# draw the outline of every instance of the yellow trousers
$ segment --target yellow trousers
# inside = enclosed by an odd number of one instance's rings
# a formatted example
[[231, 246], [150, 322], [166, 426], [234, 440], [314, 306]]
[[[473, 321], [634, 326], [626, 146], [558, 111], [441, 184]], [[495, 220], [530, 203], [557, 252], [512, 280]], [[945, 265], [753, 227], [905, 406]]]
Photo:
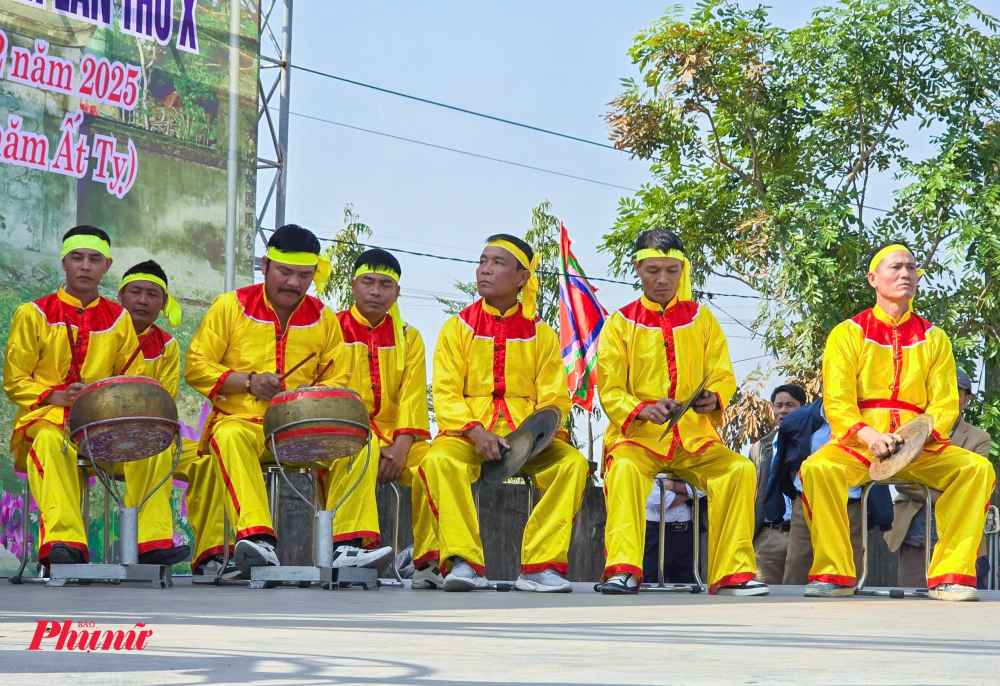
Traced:
[[[993, 467], [984, 457], [950, 444], [938, 453], [926, 451], [893, 477], [898, 480], [919, 482], [943, 492], [936, 505], [937, 528], [939, 540], [934, 549], [927, 581], [929, 589], [944, 584], [976, 585], [976, 557], [983, 533], [986, 511], [996, 480]], [[822, 447], [801, 465], [800, 474], [803, 486], [803, 503], [813, 545], [813, 560], [808, 580], [848, 585], [856, 584], [856, 573], [850, 540], [847, 510], [847, 490], [870, 482], [869, 466], [873, 458], [869, 452], [830, 443]]]
[[722, 586], [737, 584], [754, 579], [756, 575], [755, 557], [752, 543], [754, 523], [754, 501], [756, 490], [756, 471], [752, 462], [719, 443], [711, 443], [697, 455], [678, 449], [669, 462], [638, 446], [629, 444], [618, 445], [606, 458], [605, 487], [607, 518], [605, 537], [606, 557], [604, 580], [616, 572], [629, 572], [641, 576], [646, 525], [645, 504], [658, 472], [669, 471], [708, 495], [708, 591], [713, 594]]
[[[471, 484], [479, 479], [483, 460], [469, 440], [453, 436], [437, 436], [417, 470], [424, 487], [424, 495], [433, 517], [433, 531], [437, 538], [442, 572], [447, 573], [452, 555], [461, 557], [479, 573], [485, 575], [485, 561]], [[542, 496], [530, 515], [523, 535], [521, 554], [521, 574], [551, 569], [566, 575], [568, 568], [568, 554], [573, 524], [582, 501], [589, 471], [586, 459], [568, 443], [556, 439], [549, 448], [527, 462], [524, 467]], [[502, 435], [510, 430], [499, 421], [493, 431]], [[415, 542], [414, 559], [419, 559]]]
[[[223, 494], [211, 455], [198, 455], [198, 442], [183, 439], [182, 452], [173, 478], [187, 482], [186, 499], [188, 521], [195, 539], [194, 551], [191, 566], [194, 570], [206, 557], [223, 552]], [[171, 503], [171, 481], [168, 481], [150, 497], [140, 511], [138, 525], [140, 543], [138, 552], [173, 546], [173, 513]], [[126, 504], [136, 507], [147, 492], [168, 473], [173, 462], [174, 452], [172, 448], [150, 459], [125, 463], [123, 469], [126, 480]]]
[[[66, 454], [62, 454], [63, 430], [49, 422], [39, 422], [25, 430], [28, 446], [27, 467], [30, 487], [40, 511], [41, 546], [38, 559], [45, 565], [51, 545], [62, 542], [80, 551], [88, 562], [87, 525], [80, 511], [82, 493], [85, 483], [77, 464], [78, 456], [74, 443], [68, 442]], [[168, 481], [147, 500], [140, 510], [138, 524], [138, 550], [139, 554], [173, 546], [173, 511], [171, 503], [171, 485]], [[174, 452], [173, 448], [150, 458], [116, 465], [115, 473], [124, 475], [126, 487], [125, 504], [129, 507], [138, 507], [145, 495], [169, 473], [173, 462]], [[187, 442], [181, 457], [182, 464], [197, 459], [197, 444]], [[195, 528], [195, 520], [191, 518], [192, 528], [199, 539], [204, 532]]]
[[[261, 465], [262, 460], [273, 461], [273, 457], [265, 453], [265, 440], [262, 425], [235, 418], [224, 418], [214, 423], [209, 441], [213, 464], [221, 481], [225, 506], [230, 522], [234, 524], [237, 540], [250, 536], [263, 534], [274, 537], [274, 533]], [[379, 538], [374, 489], [376, 484], [378, 451], [373, 441], [371, 460], [360, 483], [340, 507], [334, 520], [334, 539]], [[334, 460], [321, 467], [330, 471], [320, 489], [331, 506], [337, 503], [357, 480], [360, 470], [365, 468], [366, 449], [354, 457]]]
[[[376, 438], [373, 444], [372, 461], [358, 490], [365, 489], [365, 497], [356, 497], [353, 493], [338, 510], [334, 522], [334, 543], [361, 538], [363, 547], [371, 548], [379, 545], [381, 541], [375, 490], [377, 484], [378, 456], [376, 449], [391, 445]], [[426, 441], [416, 440], [409, 448], [404, 469], [396, 483], [411, 489], [411, 501], [415, 543], [414, 560], [432, 547], [436, 557], [437, 548], [431, 523], [432, 517], [422, 489], [413, 488], [415, 470], [428, 451], [429, 445]], [[346, 472], [346, 459], [332, 462], [332, 468], [319, 470], [320, 489], [325, 503], [336, 504], [345, 492], [357, 479], [356, 467]], [[355, 462], [363, 463], [365, 453], [355, 456]]]

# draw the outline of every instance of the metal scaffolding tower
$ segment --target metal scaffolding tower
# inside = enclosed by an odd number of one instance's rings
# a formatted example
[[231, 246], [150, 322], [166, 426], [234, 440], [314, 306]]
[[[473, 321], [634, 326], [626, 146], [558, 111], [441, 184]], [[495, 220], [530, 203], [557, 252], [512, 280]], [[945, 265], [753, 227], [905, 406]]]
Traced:
[[[261, 229], [263, 220], [273, 199], [274, 205], [274, 228], [281, 226], [285, 223], [285, 209], [287, 174], [287, 155], [292, 36], [292, 20], [293, 0], [268, 0], [266, 10], [262, 5], [260, 19], [260, 63], [258, 83], [259, 101], [258, 124], [257, 195], [268, 181], [265, 171], [273, 171], [266, 197], [260, 207], [256, 223], [257, 234], [266, 247], [267, 238]], [[270, 107], [274, 94], [278, 93], [278, 119], [276, 128]], [[275, 33], [277, 20], [274, 11], [278, 4], [282, 5], [280, 24], [280, 42]], [[265, 34], [277, 57], [265, 55]], [[264, 154], [270, 153], [271, 157], [262, 157], [262, 142], [271, 144]], [[261, 118], [266, 124], [267, 137], [262, 133]], [[265, 87], [265, 81], [271, 82]]]

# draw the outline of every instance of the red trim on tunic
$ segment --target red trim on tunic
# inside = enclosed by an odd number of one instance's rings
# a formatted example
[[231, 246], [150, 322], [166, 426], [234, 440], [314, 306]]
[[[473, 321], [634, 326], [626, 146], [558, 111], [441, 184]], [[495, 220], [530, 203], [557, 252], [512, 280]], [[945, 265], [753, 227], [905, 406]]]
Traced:
[[623, 435], [644, 407], [651, 405], [655, 405], [655, 402], [651, 401], [641, 401], [633, 410], [622, 424], [621, 431]]
[[[907, 348], [925, 341], [927, 333], [934, 325], [912, 312], [907, 320], [896, 328], [880, 320], [875, 316], [873, 307], [855, 316], [850, 320], [862, 329], [866, 340], [884, 347], [892, 347]], [[896, 341], [894, 345], [894, 334]]]
[[863, 464], [867, 467], [870, 467], [871, 461], [865, 457], [860, 453], [846, 446], [842, 445], [835, 445], [857, 459]]
[[547, 562], [534, 564], [521, 564], [521, 575], [541, 572], [547, 570], [553, 570], [563, 575], [568, 574], [568, 563], [564, 562], [551, 561]]
[[224, 483], [229, 493], [238, 516], [240, 515], [241, 509], [239, 501], [233, 485], [226, 469], [221, 455], [221, 451], [213, 435], [209, 441], [216, 454], [223, 478]]
[[159, 539], [156, 540], [139, 543], [138, 548], [138, 554], [142, 554], [154, 550], [169, 548], [173, 547], [173, 539]]
[[144, 359], [148, 361], [161, 357], [165, 348], [173, 339], [171, 336], [154, 324], [151, 324], [147, 330], [142, 334], [138, 336], [139, 346], [142, 351]]
[[890, 409], [910, 411], [921, 415], [925, 410], [916, 405], [893, 398], [889, 399], [874, 399], [860, 400], [857, 407], [862, 410], [869, 409]]
[[752, 572], [740, 572], [722, 577], [720, 580], [710, 586], [708, 591], [709, 595], [715, 595], [720, 588], [738, 585], [755, 579], [756, 575]]
[[237, 541], [252, 535], [265, 534], [275, 538], [275, 535], [273, 529], [267, 526], [254, 526], [238, 531], [236, 535]]
[[392, 435], [393, 443], [399, 435], [406, 434], [428, 438], [431, 436], [430, 432], [426, 430], [414, 428], [397, 428]]
[[859, 422], [852, 426], [847, 431], [844, 435], [840, 437], [840, 440], [844, 440], [867, 426], [866, 422]]
[[[632, 445], [641, 448], [652, 455], [665, 461], [672, 461], [673, 457], [674, 447], [671, 443], [671, 449], [667, 456], [656, 452], [646, 446], [628, 439], [616, 442], [609, 452], [613, 452], [618, 447], [622, 445]], [[608, 467], [610, 465], [610, 461], [607, 464]]]
[[29, 449], [28, 455], [34, 464], [40, 478], [44, 478], [44, 471], [41, 464], [39, 459], [33, 447]]
[[824, 583], [829, 583], [848, 587], [855, 586], [856, 582], [856, 577], [852, 576], [825, 574], [821, 574], [817, 575], [808, 575], [808, 582], [818, 581]]
[[977, 584], [977, 578], [973, 575], [967, 575], [955, 573], [950, 573], [928, 578], [928, 588], [934, 588], [940, 585], [953, 584], [968, 586], [975, 588]]
[[622, 563], [620, 564], [611, 565], [606, 567], [602, 576], [602, 583], [607, 581], [610, 576], [614, 574], [627, 572], [638, 576], [638, 582], [641, 586], [643, 576], [641, 568], [628, 564]]
[[228, 370], [222, 374], [207, 396], [210, 400], [214, 400], [227, 379], [236, 371], [234, 370]]

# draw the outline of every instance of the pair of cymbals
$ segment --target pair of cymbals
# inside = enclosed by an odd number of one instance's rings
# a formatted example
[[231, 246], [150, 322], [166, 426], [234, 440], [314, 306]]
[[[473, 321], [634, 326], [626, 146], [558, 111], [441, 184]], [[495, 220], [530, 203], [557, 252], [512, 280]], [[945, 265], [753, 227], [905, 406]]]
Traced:
[[904, 468], [921, 454], [933, 428], [934, 418], [927, 413], [918, 415], [904, 424], [893, 433], [899, 435], [903, 440], [887, 458], [874, 458], [869, 467], [869, 475], [875, 481], [882, 481], [890, 478]]
[[537, 455], [550, 446], [563, 422], [562, 411], [553, 406], [547, 406], [537, 410], [523, 421], [517, 429], [504, 437], [510, 448], [501, 448], [502, 459], [483, 462], [482, 467], [482, 480], [488, 483], [501, 483], [517, 475], [529, 459]]

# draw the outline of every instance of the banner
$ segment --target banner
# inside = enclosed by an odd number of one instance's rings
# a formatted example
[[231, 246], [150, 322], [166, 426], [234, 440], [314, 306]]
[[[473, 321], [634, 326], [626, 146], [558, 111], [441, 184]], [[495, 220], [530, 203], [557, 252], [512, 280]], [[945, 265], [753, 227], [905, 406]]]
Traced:
[[[77, 224], [92, 224], [106, 230], [112, 238], [114, 262], [102, 285], [102, 295], [114, 299], [122, 273], [135, 263], [154, 258], [167, 271], [171, 292], [184, 303], [185, 321], [174, 330], [162, 319], [157, 323], [178, 339], [182, 354], [212, 298], [224, 290], [226, 229], [229, 173], [236, 174], [238, 218], [235, 268], [238, 287], [252, 281], [255, 210], [259, 2], [251, 0], [195, 0], [1, 0], [0, 5], [0, 341], [5, 346], [13, 311], [21, 304], [57, 290], [63, 279], [59, 256], [62, 234]], [[8, 573], [23, 544], [19, 523], [24, 475], [16, 475], [6, 448], [16, 407], [3, 396], [0, 400], [0, 574]], [[91, 560], [101, 561], [103, 494], [98, 486], [91, 492]], [[177, 407], [184, 423], [196, 427], [203, 399], [182, 383]], [[238, 152], [238, 169], [229, 170], [229, 103], [233, 84], [239, 101], [238, 135], [232, 143]], [[230, 26], [234, 8], [239, 20], [239, 74], [230, 74]], [[179, 489], [174, 498], [180, 540], [190, 537]], [[32, 511], [30, 539], [37, 550], [37, 511]]]

